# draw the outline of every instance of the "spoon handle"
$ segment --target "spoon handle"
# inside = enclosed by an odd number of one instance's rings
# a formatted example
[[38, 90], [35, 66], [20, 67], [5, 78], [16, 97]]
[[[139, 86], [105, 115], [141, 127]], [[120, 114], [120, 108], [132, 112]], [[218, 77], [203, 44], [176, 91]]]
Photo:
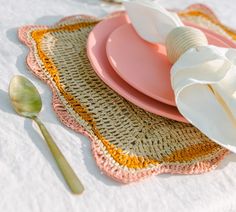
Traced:
[[84, 188], [82, 184], [72, 169], [59, 149], [51, 136], [44, 125], [37, 116], [32, 119], [36, 122], [40, 129], [46, 141], [51, 152], [54, 157], [55, 161], [56, 161], [59, 168], [72, 192], [75, 194], [80, 194], [83, 192]]

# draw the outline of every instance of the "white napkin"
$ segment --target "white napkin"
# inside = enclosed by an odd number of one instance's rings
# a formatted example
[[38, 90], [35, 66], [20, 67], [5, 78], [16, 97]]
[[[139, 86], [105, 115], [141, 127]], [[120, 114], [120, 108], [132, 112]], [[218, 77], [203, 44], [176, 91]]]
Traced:
[[[176, 104], [179, 110], [184, 117], [212, 140], [224, 147], [236, 153], [236, 49], [228, 49], [209, 45], [190, 49], [183, 54], [172, 67], [171, 72], [171, 82], [175, 95]], [[124, 5], [132, 24], [139, 35], [146, 41], [154, 43], [164, 43], [169, 32], [175, 28], [184, 25], [176, 14], [168, 12], [156, 2], [136, 1], [125, 2]]]

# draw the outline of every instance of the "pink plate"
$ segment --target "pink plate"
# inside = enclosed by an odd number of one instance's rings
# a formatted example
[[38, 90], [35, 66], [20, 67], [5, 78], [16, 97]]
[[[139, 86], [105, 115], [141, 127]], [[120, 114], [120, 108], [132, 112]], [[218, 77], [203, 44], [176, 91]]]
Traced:
[[128, 19], [126, 15], [122, 14], [105, 20], [96, 25], [90, 33], [87, 42], [87, 54], [90, 61], [95, 71], [100, 78], [111, 88], [126, 99], [145, 110], [153, 113], [159, 115], [175, 120], [188, 123], [187, 121], [179, 112], [177, 108], [173, 106], [167, 105], [145, 95], [134, 88], [127, 83], [122, 79], [116, 73], [111, 66], [106, 55], [106, 43], [109, 36], [115, 29], [124, 24], [128, 23]]
[[[154, 99], [142, 93], [134, 88], [122, 79], [114, 70], [111, 66], [106, 55], [106, 43], [111, 33], [116, 29], [122, 25], [129, 23], [127, 16], [123, 13], [112, 18], [106, 19], [95, 26], [91, 32], [88, 38], [87, 45], [87, 51], [88, 57], [95, 71], [100, 78], [110, 87], [115, 91], [126, 99], [145, 110], [153, 113], [159, 115], [175, 120], [183, 122], [187, 122], [187, 120], [181, 115], [176, 107], [165, 104]], [[232, 42], [226, 40], [230, 46], [233, 46]]]
[[[161, 102], [175, 106], [174, 92], [171, 87], [170, 74], [171, 65], [167, 59], [165, 46], [159, 44], [155, 45], [145, 41], [138, 35], [131, 24], [127, 23], [119, 27], [111, 33], [107, 41], [106, 49], [107, 51], [107, 56], [113, 68], [120, 77], [137, 90]], [[202, 28], [202, 31], [206, 34], [209, 44], [210, 44], [222, 47], [230, 47], [228, 40], [227, 40], [216, 34]], [[196, 26], [191, 24], [192, 27], [200, 28]]]

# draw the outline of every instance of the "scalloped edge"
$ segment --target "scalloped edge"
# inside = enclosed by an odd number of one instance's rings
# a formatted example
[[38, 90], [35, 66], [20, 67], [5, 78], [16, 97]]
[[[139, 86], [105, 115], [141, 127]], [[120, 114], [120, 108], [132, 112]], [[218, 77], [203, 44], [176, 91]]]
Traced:
[[[37, 25], [30, 25], [19, 28], [18, 33], [19, 40], [23, 43], [29, 48], [29, 52], [26, 59], [26, 62], [30, 71], [37, 77], [41, 80], [47, 83], [52, 92], [52, 105], [55, 112], [59, 120], [65, 125], [69, 128], [84, 135], [90, 139], [91, 143], [91, 147], [92, 153], [99, 168], [108, 176], [119, 182], [124, 183], [128, 183], [140, 180], [153, 175], [157, 175], [162, 173], [179, 174], [198, 174], [206, 172], [215, 169], [220, 162], [229, 152], [228, 150], [222, 149], [215, 154], [214, 159], [205, 161], [198, 162], [194, 164], [188, 165], [181, 165], [161, 164], [154, 166], [151, 168], [132, 170], [115, 165], [113, 160], [105, 155], [104, 155], [99, 142], [90, 135], [82, 126], [78, 124], [76, 120], [67, 112], [59, 98], [57, 91], [52, 82], [44, 75], [36, 61], [33, 48], [33, 43], [29, 40], [27, 35], [34, 29], [44, 28], [51, 28], [47, 26]], [[60, 20], [56, 25], [68, 20], [77, 18], [81, 17], [85, 17], [96, 18], [91, 16], [74, 16], [66, 17]], [[117, 11], [114, 15], [118, 15]]]

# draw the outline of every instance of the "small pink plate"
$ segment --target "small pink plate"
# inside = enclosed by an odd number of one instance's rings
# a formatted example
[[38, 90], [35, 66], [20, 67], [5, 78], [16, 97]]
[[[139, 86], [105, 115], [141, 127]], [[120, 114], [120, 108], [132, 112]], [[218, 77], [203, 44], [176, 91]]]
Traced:
[[[155, 45], [145, 41], [138, 35], [131, 24], [127, 23], [119, 27], [111, 33], [107, 41], [106, 49], [108, 58], [113, 68], [120, 77], [133, 87], [144, 94], [157, 100], [164, 103], [175, 106], [175, 102], [174, 93], [171, 87], [170, 76], [170, 70], [172, 65], [169, 62], [166, 55], [166, 50], [165, 46], [159, 44]], [[202, 30], [207, 37], [209, 44], [210, 44], [222, 47], [231, 47], [232, 45], [228, 40], [210, 31], [203, 29]], [[191, 24], [192, 27], [200, 28], [196, 26]]]
[[120, 26], [129, 22], [127, 16], [123, 13], [114, 17], [106, 19], [96, 25], [90, 33], [87, 42], [87, 54], [92, 66], [99, 77], [112, 89], [129, 101], [143, 109], [152, 113], [166, 117], [175, 120], [188, 123], [187, 121], [179, 112], [177, 108], [173, 106], [167, 105], [145, 95], [134, 88], [124, 81], [114, 70], [110, 64], [107, 57], [106, 52], [106, 43], [109, 36], [114, 30]]

